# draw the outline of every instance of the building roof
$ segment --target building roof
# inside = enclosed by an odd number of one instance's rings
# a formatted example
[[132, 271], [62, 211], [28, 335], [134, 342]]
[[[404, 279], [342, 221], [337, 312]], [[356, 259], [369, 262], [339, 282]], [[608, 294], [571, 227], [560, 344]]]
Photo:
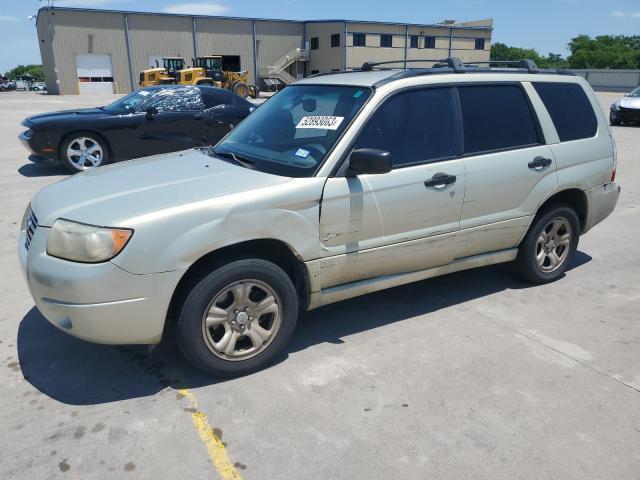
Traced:
[[220, 16], [156, 12], [130, 11], [122, 10], [99, 9], [72, 7], [43, 6], [38, 11], [38, 19], [42, 11], [53, 10], [77, 12], [104, 13], [111, 13], [137, 15], [152, 15], [195, 18], [203, 18], [235, 20], [270, 21], [300, 23], [359, 23], [389, 25], [412, 26], [434, 28], [473, 30], [492, 31], [492, 19], [486, 19], [487, 25], [476, 25], [480, 21], [464, 22], [448, 24], [429, 24], [398, 22], [387, 22], [368, 20], [336, 19], [300, 20], [251, 17]]

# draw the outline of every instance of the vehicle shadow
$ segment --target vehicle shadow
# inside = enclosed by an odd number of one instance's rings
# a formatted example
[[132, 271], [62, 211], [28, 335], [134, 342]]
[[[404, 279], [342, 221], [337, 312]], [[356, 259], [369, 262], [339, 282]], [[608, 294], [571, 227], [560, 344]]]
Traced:
[[[20, 366], [25, 379], [45, 395], [62, 403], [73, 405], [91, 405], [149, 396], [169, 387], [174, 389], [200, 387], [233, 380], [213, 378], [197, 371], [185, 361], [172, 340], [164, 341], [149, 354], [147, 346], [109, 346], [92, 344], [72, 337], [53, 327], [34, 307], [24, 317], [19, 328], [17, 343]], [[291, 354], [321, 343], [343, 344], [345, 337], [420, 315], [431, 315], [442, 309], [505, 290], [531, 288], [531, 284], [524, 282], [510, 273], [508, 265], [496, 265], [417, 282], [330, 305], [301, 315], [292, 340], [286, 350], [271, 365], [283, 361]], [[569, 271], [589, 262], [592, 257], [582, 252], [577, 252]]]
[[18, 168], [18, 173], [25, 177], [35, 177], [67, 175], [71, 173], [62, 165], [58, 165], [45, 162], [40, 163], [28, 163]]

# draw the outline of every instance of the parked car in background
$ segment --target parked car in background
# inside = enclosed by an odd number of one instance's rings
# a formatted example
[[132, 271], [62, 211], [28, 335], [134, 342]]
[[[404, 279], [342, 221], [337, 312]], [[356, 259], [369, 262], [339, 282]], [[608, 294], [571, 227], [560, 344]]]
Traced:
[[450, 59], [445, 66], [404, 70], [372, 69], [303, 79], [276, 94], [214, 147], [166, 155], [98, 169], [46, 187], [35, 196], [26, 210], [19, 241], [19, 256], [38, 310], [57, 328], [83, 339], [107, 344], [156, 343], [165, 335], [175, 333], [185, 357], [204, 371], [221, 376], [242, 374], [260, 368], [282, 351], [294, 331], [299, 311], [456, 271], [509, 261], [525, 280], [538, 285], [562, 278], [577, 250], [579, 238], [614, 211], [620, 188], [615, 182], [616, 150], [606, 119], [591, 88], [583, 78], [535, 68], [494, 69], [465, 66], [457, 59]]
[[611, 105], [610, 112], [610, 124], [616, 126], [625, 123], [640, 123], [640, 86]]
[[46, 85], [45, 83], [41, 82], [36, 82], [31, 85], [30, 88], [31, 91], [45, 91], [47, 90]]
[[192, 148], [198, 146], [214, 144], [256, 108], [253, 104], [230, 91], [208, 86], [191, 86], [170, 85], [145, 88], [127, 95], [106, 106], [41, 114], [27, 118], [21, 124], [29, 129], [20, 134], [19, 138], [31, 153], [34, 161], [48, 160], [62, 162], [71, 172], [78, 172], [113, 162]]

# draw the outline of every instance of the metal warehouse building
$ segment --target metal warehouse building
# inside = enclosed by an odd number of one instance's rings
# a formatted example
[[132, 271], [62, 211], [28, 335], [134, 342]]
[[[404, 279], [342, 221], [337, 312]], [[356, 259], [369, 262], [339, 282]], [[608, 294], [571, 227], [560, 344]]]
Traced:
[[[264, 79], [273, 78], [286, 84], [308, 75], [320, 72], [357, 69], [366, 61], [400, 60], [399, 67], [406, 60], [437, 59], [456, 56], [466, 61], [488, 61], [493, 23], [491, 19], [460, 23], [449, 21], [431, 25], [338, 20], [299, 21], [131, 12], [54, 7], [46, 7], [39, 10], [37, 18], [37, 32], [49, 94], [70, 94], [104, 92], [127, 93], [137, 88], [138, 72], [161, 63], [164, 57], [183, 57], [188, 65], [198, 56], [223, 55], [229, 69], [247, 70], [253, 83], [262, 84]], [[425, 61], [423, 67], [433, 64]]]

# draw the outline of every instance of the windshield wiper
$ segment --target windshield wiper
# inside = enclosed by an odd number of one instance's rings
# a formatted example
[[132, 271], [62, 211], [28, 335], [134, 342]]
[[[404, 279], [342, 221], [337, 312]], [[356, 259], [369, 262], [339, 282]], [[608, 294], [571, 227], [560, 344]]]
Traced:
[[245, 157], [239, 155], [232, 152], [218, 152], [212, 149], [211, 152], [218, 157], [225, 159], [233, 160], [237, 164], [243, 167], [251, 169], [256, 169], [253, 165], [255, 162]]

